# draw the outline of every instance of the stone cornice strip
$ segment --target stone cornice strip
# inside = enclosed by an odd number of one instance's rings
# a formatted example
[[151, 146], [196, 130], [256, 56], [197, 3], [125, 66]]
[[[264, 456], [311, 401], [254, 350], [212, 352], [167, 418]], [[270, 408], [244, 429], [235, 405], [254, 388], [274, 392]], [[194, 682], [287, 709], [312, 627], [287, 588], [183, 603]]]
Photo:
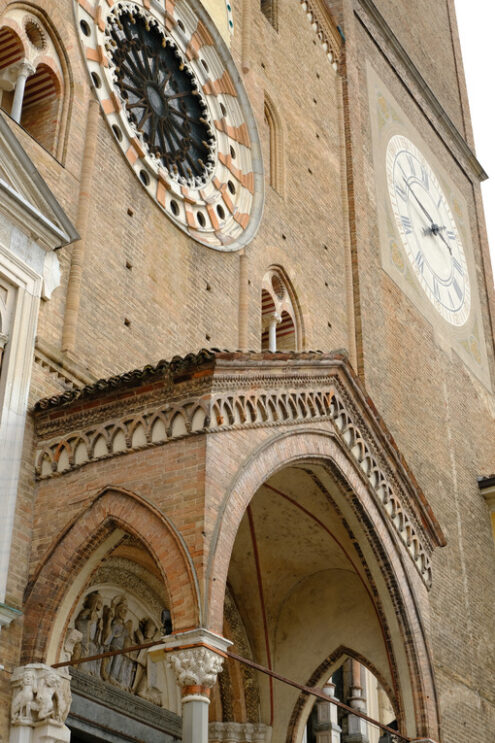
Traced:
[[[403, 83], [411, 93], [415, 101], [452, 154], [470, 180], [474, 178], [478, 181], [486, 180], [488, 176], [469, 146], [446, 112], [410, 57], [372, 0], [355, 0], [355, 13], [388, 61], [395, 70]], [[416, 90], [409, 85], [412, 80], [415, 85]]]
[[334, 433], [348, 452], [361, 476], [371, 489], [381, 509], [408, 551], [427, 586], [431, 583], [430, 555], [434, 547], [445, 544], [444, 536], [428, 504], [373, 403], [352, 370], [344, 353], [253, 353], [204, 351], [100, 381], [79, 390], [71, 390], [60, 396], [39, 401], [35, 409], [35, 422], [39, 442], [36, 455], [36, 474], [39, 480], [60, 476], [93, 462], [167, 444], [171, 441], [200, 434], [216, 434], [236, 429], [324, 423], [332, 423]]
[[340, 68], [342, 57], [343, 43], [343, 39], [326, 6], [324, 0], [299, 0], [302, 8], [306, 14], [306, 16], [318, 38], [330, 62], [336, 70]]

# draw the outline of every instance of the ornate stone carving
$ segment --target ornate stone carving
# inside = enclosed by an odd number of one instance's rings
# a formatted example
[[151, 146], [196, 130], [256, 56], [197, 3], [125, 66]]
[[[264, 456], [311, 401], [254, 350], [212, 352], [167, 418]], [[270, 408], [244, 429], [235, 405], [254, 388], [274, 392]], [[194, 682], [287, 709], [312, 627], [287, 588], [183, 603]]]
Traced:
[[205, 647], [200, 646], [191, 648], [178, 650], [167, 655], [167, 664], [172, 667], [176, 675], [178, 685], [182, 687], [193, 686], [199, 686], [209, 688], [213, 687], [216, 682], [217, 676], [222, 670], [223, 662], [224, 658], [215, 652]]
[[[73, 661], [111, 651], [117, 651], [127, 647], [147, 643], [159, 638], [163, 632], [156, 621], [149, 616], [143, 616], [137, 620], [130, 615], [127, 596], [122, 593], [115, 594], [109, 599], [105, 599], [99, 590], [91, 590], [84, 599], [82, 609], [78, 612], [74, 621], [74, 628], [68, 630], [68, 637], [74, 638], [74, 632], [78, 635], [75, 640], [71, 657]], [[158, 705], [162, 704], [162, 695], [148, 663], [148, 651], [144, 648], [129, 653], [91, 660], [78, 664], [79, 669], [122, 689], [133, 693]]]
[[12, 679], [13, 693], [11, 711], [11, 724], [32, 726], [36, 723], [47, 721], [63, 725], [69, 712], [71, 702], [70, 677], [66, 671], [60, 669], [56, 670], [43, 664], [31, 664], [15, 669]]

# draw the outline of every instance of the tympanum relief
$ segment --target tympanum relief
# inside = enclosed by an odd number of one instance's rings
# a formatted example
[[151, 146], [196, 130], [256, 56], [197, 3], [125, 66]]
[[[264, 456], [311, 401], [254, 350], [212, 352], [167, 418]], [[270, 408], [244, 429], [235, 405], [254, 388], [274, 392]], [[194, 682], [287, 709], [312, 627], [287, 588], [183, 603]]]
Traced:
[[[134, 596], [106, 587], [96, 589], [92, 587], [86, 594], [76, 608], [67, 634], [78, 632], [81, 636], [75, 643], [71, 656], [72, 661], [158, 640], [167, 631], [161, 626], [168, 614], [167, 610], [155, 617], [147, 606], [137, 600]], [[141, 649], [124, 654], [90, 660], [77, 664], [80, 670], [128, 692], [133, 693], [157, 705], [169, 706], [164, 696], [167, 684], [163, 670], [149, 659], [147, 649]]]

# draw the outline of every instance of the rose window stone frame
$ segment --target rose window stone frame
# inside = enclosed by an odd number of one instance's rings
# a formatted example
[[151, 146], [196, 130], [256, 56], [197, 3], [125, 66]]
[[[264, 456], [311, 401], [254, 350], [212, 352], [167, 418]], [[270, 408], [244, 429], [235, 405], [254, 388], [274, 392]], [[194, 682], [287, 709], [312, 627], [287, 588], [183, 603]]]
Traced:
[[[262, 214], [264, 198], [264, 180], [261, 150], [256, 124], [244, 86], [227, 46], [199, 0], [169, 0], [159, 3], [154, 0], [99, 0], [91, 6], [86, 0], [74, 0], [74, 11], [83, 54], [93, 87], [116, 143], [144, 189], [173, 223], [194, 240], [208, 247], [223, 251], [236, 251], [246, 246], [255, 237]], [[125, 84], [133, 84], [123, 77], [120, 63], [124, 56], [117, 46], [127, 27], [126, 53], [133, 47], [129, 42], [129, 17], [133, 18], [147, 38], [153, 38], [148, 51], [140, 50], [141, 61], [152, 60], [153, 88], [146, 82], [140, 88], [141, 100], [145, 89], [151, 94], [140, 108], [137, 93], [124, 98]], [[192, 135], [196, 149], [187, 150], [186, 133], [180, 143], [169, 131], [168, 124], [158, 136], [149, 121], [157, 122], [156, 114], [167, 108], [168, 96], [176, 106], [179, 93], [182, 98], [182, 116], [195, 118]], [[168, 74], [156, 70], [160, 39], [174, 67], [172, 79], [166, 82]], [[170, 152], [163, 158], [165, 145], [170, 149], [181, 146], [184, 152], [179, 158]], [[158, 101], [155, 92], [167, 89], [167, 96]], [[180, 123], [180, 112], [172, 112], [171, 121]], [[191, 88], [185, 89], [188, 78]]]

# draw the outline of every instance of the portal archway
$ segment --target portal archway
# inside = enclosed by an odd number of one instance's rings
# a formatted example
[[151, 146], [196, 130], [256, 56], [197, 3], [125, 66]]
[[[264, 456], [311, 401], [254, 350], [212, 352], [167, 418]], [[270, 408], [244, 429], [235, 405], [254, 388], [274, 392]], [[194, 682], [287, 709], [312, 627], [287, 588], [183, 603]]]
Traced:
[[[209, 574], [217, 579], [210, 583], [209, 619], [215, 628], [223, 580], [228, 580], [251, 638], [257, 661], [300, 683], [306, 683], [320, 663], [339, 646], [346, 646], [374, 666], [391, 691], [402, 732], [412, 737], [439, 735], [434, 682], [431, 673], [428, 648], [421, 620], [414, 569], [372, 493], [369, 484], [338, 439], [326, 430], [308, 429], [275, 436], [253, 453], [234, 481], [225, 499], [222, 519], [218, 523], [216, 542], [222, 548], [211, 551]], [[297, 694], [288, 688], [276, 692], [267, 680], [262, 687], [263, 722], [272, 721], [274, 739], [285, 740]], [[226, 544], [231, 558], [225, 570]]]

